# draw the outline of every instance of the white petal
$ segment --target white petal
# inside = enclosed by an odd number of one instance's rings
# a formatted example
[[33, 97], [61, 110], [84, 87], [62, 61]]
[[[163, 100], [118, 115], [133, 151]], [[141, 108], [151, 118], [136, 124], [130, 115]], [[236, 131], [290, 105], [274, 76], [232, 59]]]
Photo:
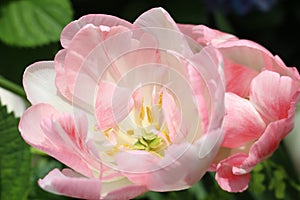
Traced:
[[23, 78], [23, 83], [26, 94], [29, 101], [33, 104], [43, 103], [47, 103], [51, 105], [60, 111], [72, 111], [72, 106], [65, 100], [63, 98], [58, 92], [55, 83], [55, 76], [54, 61], [43, 61], [41, 62], [37, 62], [29, 66], [25, 71]]

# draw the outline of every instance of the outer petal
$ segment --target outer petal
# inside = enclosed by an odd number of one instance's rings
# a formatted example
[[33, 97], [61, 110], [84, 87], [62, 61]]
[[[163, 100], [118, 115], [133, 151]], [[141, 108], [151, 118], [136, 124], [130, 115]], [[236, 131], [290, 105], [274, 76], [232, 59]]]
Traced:
[[232, 40], [215, 45], [220, 51], [226, 60], [229, 60], [233, 64], [246, 67], [254, 70], [258, 72], [264, 69], [276, 72], [283, 76], [289, 76], [293, 79], [299, 79], [300, 78], [299, 74], [295, 68], [289, 67], [286, 66], [279, 56], [273, 56], [267, 49], [255, 42], [247, 40]]
[[232, 40], [234, 41], [229, 41], [216, 45], [216, 46], [220, 51], [225, 58], [227, 61], [227, 59], [234, 63], [250, 68], [259, 72], [267, 66], [271, 66], [273, 63], [274, 56], [266, 49], [262, 46], [254, 42], [247, 40]]
[[266, 125], [264, 121], [254, 107], [249, 101], [242, 98], [234, 94], [230, 93], [226, 93], [225, 98], [225, 103], [226, 113], [223, 128], [224, 128], [225, 136], [222, 145], [223, 147], [234, 148], [241, 146], [248, 142], [253, 141], [259, 138], [262, 133], [264, 132]]
[[120, 25], [126, 27], [131, 28], [132, 24], [122, 19], [118, 18], [114, 16], [99, 14], [91, 14], [82, 17], [79, 19], [72, 22], [66, 26], [62, 32], [61, 37], [61, 43], [64, 48], [68, 48], [68, 46], [76, 33], [83, 27], [88, 24], [92, 24], [96, 26], [104, 26], [111, 27]]
[[45, 61], [41, 62], [37, 62], [29, 66], [25, 71], [23, 78], [23, 83], [25, 91], [27, 95], [28, 100], [33, 104], [43, 103], [47, 103], [54, 106], [56, 108], [61, 111], [72, 111], [72, 107], [63, 97], [59, 95], [55, 85], [55, 72], [53, 64], [55, 64], [51, 61]]
[[244, 154], [240, 153], [241, 154], [236, 154], [227, 158], [223, 160], [217, 165], [216, 174], [215, 178], [222, 189], [229, 192], [241, 192], [247, 189], [248, 188], [248, 184], [250, 180], [250, 174], [248, 173], [242, 175], [238, 175], [238, 176], [233, 173], [233, 167], [235, 166], [239, 166], [247, 156], [248, 155]]
[[[80, 82], [82, 82], [81, 78], [80, 73], [87, 74], [94, 82], [94, 88], [99, 77], [93, 75], [97, 72], [97, 68], [91, 68], [93, 67], [85, 68], [81, 68], [81, 66], [85, 61], [87, 57], [97, 45], [101, 45], [105, 40], [115, 35], [130, 30], [122, 26], [109, 28], [104, 30], [99, 27], [90, 24], [81, 28], [72, 39], [70, 43], [66, 52], [63, 60], [60, 58], [63, 56], [56, 56], [56, 70], [58, 70], [57, 78], [56, 78], [59, 89], [63, 94], [71, 99], [70, 93], [72, 95], [78, 96], [78, 90], [74, 91], [75, 89], [76, 80], [80, 79]], [[58, 84], [63, 81], [67, 85]], [[63, 66], [63, 70], [62, 68], [58, 66]], [[81, 41], [85, 41], [84, 43]]]
[[119, 200], [125, 200], [132, 199], [148, 191], [148, 189], [144, 186], [140, 185], [129, 185], [131, 186], [126, 186], [119, 189], [115, 189], [114, 191], [108, 193], [103, 199], [110, 200], [118, 199]]
[[172, 50], [181, 53], [186, 52], [187, 54], [190, 50], [188, 44], [185, 40], [184, 35], [180, 31], [177, 25], [167, 11], [162, 8], [154, 8], [147, 11], [138, 17], [134, 23], [136, 25], [144, 31], [151, 33], [158, 41], [159, 48], [166, 50]]
[[164, 157], [160, 158], [151, 153], [139, 151], [130, 151], [118, 153], [116, 156], [116, 160], [118, 167], [128, 179], [137, 184], [145, 184], [149, 190], [158, 191], [172, 191], [186, 189], [198, 181], [206, 172], [212, 160], [216, 154], [222, 138], [221, 136], [220, 129], [204, 136], [194, 144], [184, 143], [171, 145], [166, 151]]
[[178, 24], [178, 26], [183, 33], [186, 34], [198, 42], [203, 45], [216, 45], [223, 42], [234, 40], [238, 40], [238, 38], [228, 33], [222, 32], [218, 30], [209, 28], [209, 27], [202, 25], [198, 25], [194, 26], [192, 25]]
[[283, 138], [293, 129], [294, 121], [293, 117], [291, 115], [289, 118], [270, 123], [266, 129], [264, 133], [259, 139], [258, 141], [253, 144], [249, 151], [249, 155], [248, 156], [236, 170], [235, 168], [235, 172], [238, 176], [240, 174], [244, 174], [250, 172], [258, 163], [263, 161], [273, 154], [273, 153], [278, 147]]
[[291, 102], [295, 97], [296, 91], [299, 91], [300, 87], [299, 83], [295, 81], [289, 77], [285, 76], [281, 76], [277, 73], [269, 71], [264, 71], [258, 75], [252, 82], [250, 90], [250, 101], [255, 105], [258, 110], [267, 121], [272, 121], [285, 118], [288, 116], [288, 112], [291, 107]]
[[[74, 127], [67, 128], [68, 125], [66, 123], [65, 131], [69, 131], [67, 133], [62, 130], [58, 130], [59, 126], [53, 124], [53, 119], [59, 117], [59, 113], [51, 106], [47, 104], [38, 104], [31, 107], [25, 111], [21, 119], [19, 124], [19, 128], [21, 135], [28, 144], [47, 153], [62, 162], [78, 171], [83, 174], [88, 176], [93, 175], [91, 171], [86, 160], [88, 160], [88, 156], [84, 159], [78, 151], [75, 143], [75, 138], [69, 138], [74, 135]], [[79, 141], [78, 145], [84, 143]], [[33, 126], [33, 122], [37, 124]], [[83, 140], [85, 138], [80, 138]]]
[[259, 72], [254, 70], [251, 68], [235, 63], [228, 59], [227, 58], [224, 62], [224, 68], [226, 80], [226, 92], [231, 92], [236, 94], [242, 97], [247, 98], [249, 97], [249, 93], [250, 87], [251, 82], [254, 77], [259, 74]]
[[86, 178], [82, 176], [70, 174], [70, 172], [64, 174], [64, 172], [61, 172], [57, 169], [53, 169], [44, 179], [40, 179], [38, 182], [40, 186], [40, 187], [49, 192], [76, 198], [96, 200], [96, 199], [100, 199], [101, 195], [101, 180], [96, 178]]
[[261, 137], [250, 148], [248, 157], [242, 163], [239, 168], [235, 169], [235, 174], [243, 174], [251, 171], [254, 166], [258, 163], [261, 162], [270, 156], [275, 151], [282, 140], [294, 127], [294, 120], [296, 105], [300, 99], [300, 90], [294, 96], [291, 101], [289, 110], [286, 118], [272, 122], [268, 125], [265, 131]]

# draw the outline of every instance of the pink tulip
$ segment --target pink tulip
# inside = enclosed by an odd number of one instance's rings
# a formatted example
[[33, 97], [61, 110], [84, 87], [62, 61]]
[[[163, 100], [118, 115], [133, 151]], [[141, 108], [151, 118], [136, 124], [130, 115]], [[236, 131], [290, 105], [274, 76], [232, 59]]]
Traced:
[[107, 15], [87, 15], [67, 25], [62, 32], [61, 37], [62, 50], [58, 52], [54, 60], [34, 63], [25, 70], [23, 83], [27, 96], [32, 105], [22, 116], [19, 126], [22, 136], [27, 143], [41, 150], [70, 167], [61, 171], [56, 168], [38, 182], [44, 190], [58, 194], [84, 199], [131, 199], [149, 190], [156, 191], [170, 191], [186, 189], [198, 181], [208, 169], [218, 151], [223, 139], [222, 125], [224, 113], [224, 90], [222, 60], [215, 48], [208, 46], [203, 48], [196, 42], [184, 35], [166, 11], [161, 8], [155, 8], [144, 13], [132, 24], [119, 18]]
[[247, 189], [250, 178], [250, 172], [256, 165], [271, 156], [285, 136], [293, 129], [296, 104], [299, 100], [300, 86], [300, 76], [295, 68], [287, 67], [278, 56], [274, 56], [266, 49], [257, 43], [247, 40], [239, 39], [233, 35], [209, 28], [205, 26], [179, 25], [180, 29], [199, 43], [203, 45], [213, 45], [220, 51], [224, 59], [224, 67], [226, 83], [226, 88], [225, 103], [226, 115], [224, 121], [224, 126], [225, 136], [220, 150], [211, 168], [216, 172], [216, 179], [222, 189], [231, 192], [241, 192]]

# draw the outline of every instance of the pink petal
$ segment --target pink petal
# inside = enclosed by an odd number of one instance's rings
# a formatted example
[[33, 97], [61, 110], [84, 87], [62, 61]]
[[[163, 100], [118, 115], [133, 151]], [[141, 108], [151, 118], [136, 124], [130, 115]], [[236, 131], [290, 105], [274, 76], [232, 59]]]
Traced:
[[157, 39], [159, 48], [166, 50], [171, 50], [175, 51], [179, 53], [190, 50], [185, 40], [184, 35], [180, 31], [175, 22], [172, 18], [167, 11], [160, 7], [161, 8], [153, 8], [147, 11], [138, 17], [134, 23], [137, 27], [141, 28], [141, 30], [151, 34]]
[[[51, 106], [47, 104], [36, 104], [25, 111], [20, 121], [19, 125], [19, 129], [23, 138], [27, 143], [36, 148], [46, 153], [55, 158], [61, 162], [88, 176], [93, 174], [92, 173], [86, 161], [89, 160], [86, 152], [85, 159], [84, 160], [82, 156], [83, 152], [79, 153], [79, 148], [83, 146], [84, 135], [80, 136], [75, 136], [78, 138], [75, 138], [74, 127], [67, 128], [67, 126], [65, 130], [60, 130], [58, 124], [54, 125], [53, 119], [59, 118], [59, 113]], [[95, 165], [92, 161], [90, 164]], [[34, 122], [37, 125], [33, 125]], [[67, 133], [63, 131], [68, 131]]]
[[253, 79], [250, 90], [250, 101], [256, 106], [258, 110], [265, 120], [272, 121], [285, 118], [288, 116], [288, 112], [291, 107], [291, 102], [295, 97], [296, 91], [299, 91], [300, 87], [298, 83], [289, 77], [285, 76], [280, 76], [278, 73], [269, 71], [264, 71], [257, 76], [257, 77]]
[[223, 127], [224, 127], [225, 136], [222, 145], [224, 147], [231, 148], [235, 148], [241, 146], [249, 141], [253, 141], [259, 138], [262, 133], [264, 132], [266, 125], [261, 117], [254, 107], [249, 101], [242, 98], [232, 93], [225, 93], [225, 101], [226, 113]]
[[184, 140], [184, 136], [186, 136], [181, 133], [183, 131], [182, 128], [182, 118], [180, 111], [172, 95], [170, 94], [165, 90], [163, 93], [162, 104], [162, 108], [164, 115], [165, 121], [166, 121], [169, 132], [169, 135], [172, 142], [175, 142], [175, 140], [180, 141]]
[[[191, 86], [195, 94], [198, 105], [198, 110], [200, 111], [200, 115], [202, 122], [202, 128], [204, 133], [211, 131], [220, 127], [222, 123], [224, 115], [224, 95], [225, 87], [224, 74], [222, 66], [222, 59], [220, 54], [211, 46], [206, 46], [208, 47], [203, 48], [199, 53], [194, 55], [191, 59], [189, 65], [190, 69], [188, 69], [189, 77], [191, 82]], [[206, 130], [209, 128], [211, 130]]]
[[[174, 144], [168, 147], [163, 158], [159, 158], [151, 153], [143, 151], [135, 151], [121, 152], [116, 155], [116, 161], [121, 172], [131, 181], [137, 184], [146, 185], [149, 190], [162, 192], [165, 191], [172, 191], [186, 189], [198, 181], [204, 174], [207, 170], [214, 156], [215, 156], [218, 145], [214, 146], [209, 146], [212, 145], [218, 144], [218, 141], [209, 141], [207, 145], [204, 140], [201, 146], [201, 142], [193, 145], [188, 143]], [[201, 154], [205, 155], [204, 157], [199, 155]], [[206, 151], [208, 148], [210, 151]]]
[[101, 180], [96, 178], [92, 178], [80, 177], [77, 175], [70, 174], [70, 170], [68, 173], [64, 174], [64, 172], [60, 172], [58, 169], [54, 169], [46, 176], [42, 179], [39, 179], [38, 183], [40, 187], [49, 192], [50, 192], [71, 197], [85, 199], [100, 199], [101, 195]]
[[274, 122], [270, 123], [261, 137], [252, 146], [249, 151], [249, 155], [242, 163], [240, 167], [239, 166], [240, 172], [238, 169], [236, 173], [240, 173], [250, 172], [258, 163], [263, 161], [273, 154], [278, 147], [283, 138], [292, 130], [294, 125], [294, 121], [292, 117], [287, 118], [289, 119], [284, 119]]
[[103, 82], [99, 85], [99, 89], [97, 97], [96, 108], [96, 118], [98, 122], [98, 125], [101, 130], [104, 130], [113, 127], [119, 122], [126, 118], [133, 105], [133, 103], [131, 99], [131, 92], [129, 89], [125, 88], [120, 88], [115, 85], [112, 83], [107, 82]]
[[235, 63], [228, 59], [227, 58], [224, 62], [224, 68], [226, 80], [226, 91], [234, 93], [242, 97], [247, 98], [249, 95], [249, 90], [252, 79], [259, 73], [251, 68], [246, 67], [242, 65]]
[[261, 137], [252, 145], [249, 151], [249, 155], [236, 170], [236, 174], [241, 174], [246, 173], [251, 171], [255, 165], [269, 157], [278, 147], [283, 138], [293, 129], [294, 125], [294, 119], [296, 106], [300, 99], [300, 90], [295, 95], [290, 104], [291, 104], [288, 114], [287, 118], [286, 118], [272, 122], [268, 125], [265, 131]]
[[178, 27], [183, 34], [185, 34], [186, 37], [192, 39], [196, 41], [198, 39], [199, 35], [200, 34], [195, 33], [194, 29], [196, 26], [197, 25], [187, 24], [177, 24]]
[[225, 60], [230, 60], [230, 63], [234, 63], [237, 65], [246, 67], [254, 70], [258, 72], [265, 69], [276, 72], [283, 76], [289, 76], [293, 79], [299, 79], [300, 77], [298, 72], [296, 68], [288, 67], [286, 66], [279, 56], [274, 56], [265, 48], [259, 44], [252, 41], [246, 40], [229, 41], [216, 45], [216, 46], [220, 51], [225, 58]]
[[234, 41], [229, 41], [216, 45], [216, 46], [220, 51], [226, 60], [230, 60], [231, 62], [254, 70], [259, 72], [267, 66], [272, 65], [273, 63], [273, 55], [266, 49], [262, 46], [254, 42], [247, 40], [232, 40]]
[[64, 48], [68, 48], [69, 45], [73, 38], [81, 28], [88, 24], [92, 24], [96, 26], [104, 26], [111, 27], [120, 25], [126, 27], [131, 28], [132, 24], [122, 19], [118, 18], [114, 16], [98, 14], [92, 14], [84, 16], [77, 20], [72, 22], [65, 27], [62, 32], [61, 37], [61, 43]]
[[[81, 91], [77, 83], [78, 81], [85, 82], [81, 79], [91, 82], [92, 86], [84, 85], [85, 89], [87, 87], [91, 88], [91, 92], [95, 87], [96, 83], [103, 72], [105, 68], [101, 69], [100, 66], [95, 68], [89, 67], [82, 67], [82, 65], [86, 60], [88, 55], [95, 49], [97, 45], [101, 45], [106, 39], [112, 37], [116, 34], [120, 34], [123, 32], [128, 31], [128, 29], [124, 27], [113, 27], [108, 31], [104, 31], [100, 28], [92, 25], [86, 25], [74, 36], [68, 47], [67, 52], [65, 56], [63, 65], [65, 73], [60, 77], [66, 79], [63, 81], [67, 84], [68, 90], [72, 95], [79, 96], [79, 99], [82, 99], [82, 96], [86, 96], [86, 94], [80, 94], [87, 90]], [[62, 84], [62, 88], [59, 88], [63, 93], [64, 87]], [[101, 61], [105, 64], [104, 60]], [[92, 79], [88, 81], [88, 80], [87, 78]], [[109, 60], [108, 64], [112, 60]], [[81, 41], [85, 41], [84, 43]]]
[[[202, 25], [196, 25], [198, 26], [194, 26], [192, 31], [194, 35], [197, 35], [196, 39], [197, 41], [198, 42], [203, 45], [217, 45], [224, 42], [231, 41], [233, 40], [234, 41], [239, 39], [235, 36], [228, 33], [222, 32], [218, 30], [209, 28], [209, 27]], [[196, 36], [192, 37], [195, 38], [195, 37]]]
[[221, 188], [226, 191], [231, 192], [242, 192], [248, 188], [248, 184], [250, 180], [250, 174], [248, 173], [241, 175], [235, 175], [233, 172], [233, 167], [235, 166], [239, 166], [247, 156], [248, 155], [239, 153], [229, 157], [223, 160], [217, 165], [216, 174], [215, 178]]
[[115, 191], [110, 192], [105, 196], [104, 200], [106, 199], [109, 200], [115, 199], [122, 200], [134, 199], [136, 197], [148, 191], [148, 189], [144, 186], [134, 185], [130, 185], [132, 186], [127, 186], [119, 189], [113, 190]]
[[66, 73], [64, 66], [64, 62], [67, 51], [66, 49], [62, 49], [64, 50], [60, 50], [56, 55], [54, 59], [54, 66], [56, 74], [55, 81], [57, 87], [60, 93], [66, 98], [71, 100], [72, 99], [71, 95], [72, 96], [68, 88], [67, 80], [66, 76], [65, 72]]

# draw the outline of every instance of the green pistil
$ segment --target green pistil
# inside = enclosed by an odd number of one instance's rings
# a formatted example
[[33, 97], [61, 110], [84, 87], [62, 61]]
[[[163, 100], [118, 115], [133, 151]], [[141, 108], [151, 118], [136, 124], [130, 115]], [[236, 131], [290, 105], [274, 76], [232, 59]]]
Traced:
[[131, 149], [136, 150], [144, 150], [152, 152], [156, 152], [157, 154], [157, 151], [161, 150], [161, 146], [162, 148], [165, 144], [165, 143], [162, 137], [160, 137], [152, 133], [147, 133], [138, 139], [138, 140], [131, 148]]

